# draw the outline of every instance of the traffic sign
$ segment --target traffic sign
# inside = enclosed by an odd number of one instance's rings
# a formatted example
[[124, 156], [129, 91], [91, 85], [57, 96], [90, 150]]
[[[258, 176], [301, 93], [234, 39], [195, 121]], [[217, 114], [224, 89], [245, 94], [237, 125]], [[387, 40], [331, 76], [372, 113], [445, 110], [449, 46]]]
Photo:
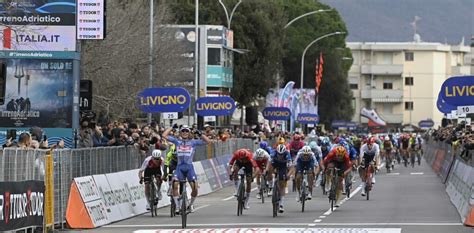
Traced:
[[474, 106], [458, 106], [457, 109], [457, 114], [467, 114], [474, 113]]
[[216, 116], [204, 116], [204, 122], [215, 122], [216, 120]]
[[80, 93], [79, 106], [81, 111], [88, 111], [92, 110], [92, 81], [90, 80], [81, 80], [80, 83]]

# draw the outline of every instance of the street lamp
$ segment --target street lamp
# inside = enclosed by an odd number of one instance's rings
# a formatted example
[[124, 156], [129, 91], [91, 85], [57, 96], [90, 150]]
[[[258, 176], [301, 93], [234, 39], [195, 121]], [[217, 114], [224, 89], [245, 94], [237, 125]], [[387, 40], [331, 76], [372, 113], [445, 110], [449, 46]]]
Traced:
[[219, 2], [224, 9], [226, 16], [228, 29], [230, 30], [232, 28], [230, 28], [233, 15], [235, 12], [235, 11], [240, 4], [241, 4], [242, 0], [239, 0], [238, 4], [237, 2], [236, 4], [231, 12], [230, 17], [227, 10], [227, 9], [225, 5], [222, 1], [223, 0], [219, 0]]
[[325, 12], [332, 11], [332, 9], [319, 9], [321, 10], [312, 11], [301, 15], [295, 18], [289, 22], [284, 26], [284, 30], [285, 29], [289, 26], [294, 22], [306, 16], [314, 14], [319, 13]]
[[308, 46], [304, 49], [301, 60], [301, 64], [300, 83], [300, 92], [302, 95], [303, 91], [303, 87], [304, 71], [304, 61], [305, 55], [308, 49], [314, 44], [320, 40], [325, 38], [328, 37], [341, 34], [345, 34], [345, 32], [332, 32], [334, 33], [330, 33], [317, 38], [307, 45]]

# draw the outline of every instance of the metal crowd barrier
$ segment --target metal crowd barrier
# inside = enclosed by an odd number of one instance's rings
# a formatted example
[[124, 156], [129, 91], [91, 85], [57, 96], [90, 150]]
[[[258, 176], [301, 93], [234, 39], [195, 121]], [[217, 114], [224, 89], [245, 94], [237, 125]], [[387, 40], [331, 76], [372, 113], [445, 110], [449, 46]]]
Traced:
[[[65, 220], [65, 216], [68, 198], [70, 190], [71, 180], [76, 177], [117, 172], [139, 168], [145, 157], [135, 148], [131, 146], [126, 147], [120, 146], [118, 147], [104, 147], [73, 149], [62, 149], [53, 151], [54, 169], [54, 218], [56, 224], [63, 224]], [[10, 181], [8, 182], [31, 180], [45, 180], [45, 162], [46, 154], [49, 150], [18, 149], [16, 148], [6, 148], [0, 151], [0, 181]], [[219, 156], [231, 155], [233, 151], [242, 148], [255, 149], [256, 144], [251, 139], [230, 139], [225, 142], [216, 142], [210, 145], [197, 147], [194, 161], [198, 161]]]

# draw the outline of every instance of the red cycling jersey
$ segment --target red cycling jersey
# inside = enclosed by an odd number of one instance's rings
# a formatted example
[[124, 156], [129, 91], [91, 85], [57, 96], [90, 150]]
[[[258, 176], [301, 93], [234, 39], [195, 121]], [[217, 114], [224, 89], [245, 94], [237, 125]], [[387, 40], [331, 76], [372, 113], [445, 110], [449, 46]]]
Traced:
[[351, 161], [347, 152], [346, 153], [344, 156], [344, 157], [343, 161], [339, 161], [336, 155], [336, 150], [334, 149], [332, 149], [324, 159], [323, 162], [325, 166], [329, 163], [334, 162], [332, 163], [336, 163], [336, 165], [342, 164], [342, 162], [345, 166], [345, 170], [353, 166], [352, 165]]
[[[234, 165], [235, 161], [243, 158], [245, 159], [241, 162], [244, 163], [251, 163], [254, 168], [258, 167], [257, 164], [253, 158], [253, 154], [250, 150], [246, 149], [239, 149], [233, 153], [232, 159], [230, 160], [229, 165]], [[245, 153], [242, 153], [243, 152]], [[243, 155], [245, 156], [242, 156]]]
[[266, 166], [267, 166], [268, 160], [266, 157], [265, 159], [259, 160], [255, 160], [256, 163], [258, 168], [260, 168], [262, 171], [265, 170]]

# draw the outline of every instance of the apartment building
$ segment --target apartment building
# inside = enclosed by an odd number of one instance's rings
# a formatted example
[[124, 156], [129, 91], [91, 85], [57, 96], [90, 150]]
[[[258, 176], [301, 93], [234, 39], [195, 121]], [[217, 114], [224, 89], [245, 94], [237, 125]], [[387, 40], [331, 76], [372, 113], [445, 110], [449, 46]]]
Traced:
[[356, 111], [353, 120], [362, 124], [367, 123], [367, 119], [360, 116], [360, 111], [363, 107], [376, 109], [382, 119], [387, 122], [388, 127], [396, 127], [406, 124], [417, 125], [419, 121], [432, 118], [436, 126], [441, 124], [442, 115], [435, 106], [442, 82], [452, 76], [471, 74], [471, 67], [465, 63], [465, 57], [471, 50], [470, 46], [458, 45], [448, 45], [437, 43], [415, 42], [404, 42], [384, 43], [372, 42], [368, 43], [360, 42], [346, 43], [352, 51], [353, 57], [353, 64], [349, 72], [349, 83], [353, 93], [353, 105]]

